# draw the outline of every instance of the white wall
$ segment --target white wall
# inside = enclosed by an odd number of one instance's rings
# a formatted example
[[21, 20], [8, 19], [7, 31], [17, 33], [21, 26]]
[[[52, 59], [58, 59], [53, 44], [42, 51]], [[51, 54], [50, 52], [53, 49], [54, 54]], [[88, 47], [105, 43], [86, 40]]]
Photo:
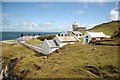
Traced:
[[82, 36], [78, 35], [77, 38], [83, 38], [83, 34]]
[[67, 43], [62, 43], [61, 42], [60, 47], [64, 47], [62, 46], [69, 44]]
[[60, 49], [58, 48], [52, 48], [50, 52], [50, 53], [55, 51], [56, 49]]
[[46, 40], [45, 39], [42, 45], [41, 43], [41, 53], [45, 54], [49, 54], [51, 50], [51, 49], [48, 44]]
[[25, 43], [25, 41], [19, 40], [15, 41], [18, 43]]
[[48, 40], [44, 40], [43, 44], [41, 46], [41, 53], [49, 55], [47, 54], [49, 54], [57, 49], [60, 49], [58, 48], [52, 48], [50, 47], [48, 42], [46, 41]]
[[86, 32], [83, 37], [83, 43], [86, 43], [86, 36], [88, 36], [88, 43], [91, 41], [92, 37]]
[[[59, 47], [63, 47], [65, 45], [70, 44], [74, 44], [74, 42], [61, 42], [58, 36], [57, 36], [53, 39], [56, 40], [57, 44], [58, 42]], [[78, 40], [80, 40], [76, 37], [75, 36], [75, 35], [73, 36]]]
[[57, 43], [59, 46], [60, 48], [61, 42], [58, 37], [57, 35], [54, 39]]
[[63, 46], [68, 44], [68, 42], [64, 42], [66, 43], [60, 41], [58, 37], [57, 36], [53, 39], [56, 40], [57, 44], [58, 42], [59, 47], [63, 47]]

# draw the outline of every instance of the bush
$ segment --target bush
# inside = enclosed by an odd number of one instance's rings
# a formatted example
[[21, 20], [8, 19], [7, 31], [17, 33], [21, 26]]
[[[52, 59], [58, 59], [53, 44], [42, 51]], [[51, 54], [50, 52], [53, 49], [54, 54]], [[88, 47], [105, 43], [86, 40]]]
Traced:
[[47, 36], [41, 36], [36, 39], [38, 39], [42, 41], [46, 40], [45, 39], [49, 40], [54, 38], [56, 36], [54, 35], [49, 35]]

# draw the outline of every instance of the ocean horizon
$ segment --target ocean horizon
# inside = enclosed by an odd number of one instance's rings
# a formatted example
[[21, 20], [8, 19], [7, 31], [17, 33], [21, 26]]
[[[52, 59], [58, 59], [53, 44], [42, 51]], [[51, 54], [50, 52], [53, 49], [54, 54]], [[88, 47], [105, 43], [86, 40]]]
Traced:
[[61, 32], [40, 32], [28, 31], [29, 32], [21, 31], [0, 31], [0, 37], [1, 39], [0, 40], [7, 40], [16, 39], [22, 36], [20, 35], [23, 34], [23, 36], [27, 36], [29, 33], [30, 36], [39, 35], [40, 33], [41, 36], [44, 35], [59, 34]]

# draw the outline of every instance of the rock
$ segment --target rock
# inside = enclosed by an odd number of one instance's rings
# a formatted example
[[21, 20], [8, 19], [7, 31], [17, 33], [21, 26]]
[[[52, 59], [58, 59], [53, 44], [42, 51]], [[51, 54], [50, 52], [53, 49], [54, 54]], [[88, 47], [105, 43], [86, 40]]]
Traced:
[[18, 58], [13, 58], [15, 59], [10, 59], [9, 63], [8, 61], [8, 66], [7, 64], [3, 71], [3, 80], [13, 80], [14, 76], [13, 77], [14, 72], [13, 74], [13, 69], [14, 69], [17, 62]]
[[96, 48], [92, 48], [92, 50], [96, 50]]
[[35, 64], [33, 65], [36, 67], [36, 71], [37, 70], [41, 69], [41, 67]]
[[1, 59], [7, 59], [9, 57], [4, 57]]
[[57, 49], [54, 51], [57, 53], [59, 53], [59, 50]]
[[86, 69], [91, 72], [99, 76], [100, 76], [100, 72], [99, 69], [93, 66], [85, 66]]
[[109, 72], [114, 73], [119, 73], [120, 72], [118, 68], [113, 65], [110, 64], [106, 67], [109, 68]]
[[[112, 78], [106, 73], [102, 73], [102, 77], [106, 79], [107, 79]], [[113, 79], [111, 79], [111, 80], [112, 80]]]
[[24, 70], [22, 70], [21, 73], [22, 74], [26, 71]]

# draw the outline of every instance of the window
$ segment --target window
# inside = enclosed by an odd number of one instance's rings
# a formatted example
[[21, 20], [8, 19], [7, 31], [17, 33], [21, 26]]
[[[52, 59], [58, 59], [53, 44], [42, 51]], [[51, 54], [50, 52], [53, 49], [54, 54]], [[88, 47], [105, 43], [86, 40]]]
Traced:
[[84, 37], [87, 38], [88, 38], [88, 36]]
[[63, 34], [60, 35], [63, 36]]

